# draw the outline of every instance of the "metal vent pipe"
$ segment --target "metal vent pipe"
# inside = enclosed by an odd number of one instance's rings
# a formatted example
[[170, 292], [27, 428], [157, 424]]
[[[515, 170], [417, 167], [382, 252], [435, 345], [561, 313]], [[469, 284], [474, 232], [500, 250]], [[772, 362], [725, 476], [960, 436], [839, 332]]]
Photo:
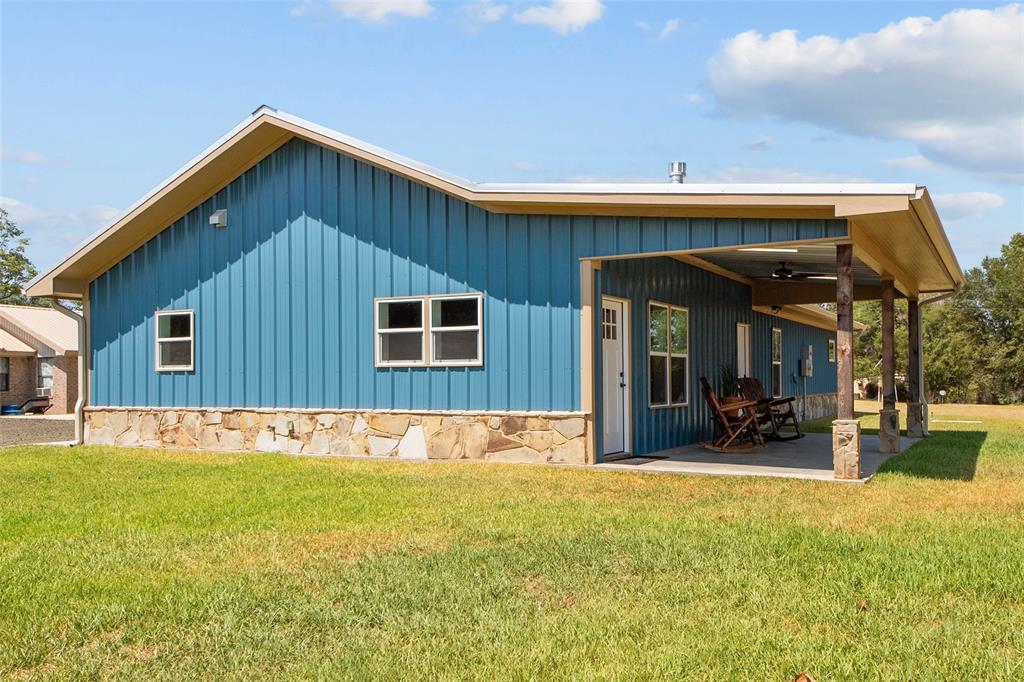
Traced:
[[669, 174], [670, 182], [673, 183], [679, 184], [683, 183], [686, 175], [686, 162], [674, 161], [670, 163], [669, 170]]

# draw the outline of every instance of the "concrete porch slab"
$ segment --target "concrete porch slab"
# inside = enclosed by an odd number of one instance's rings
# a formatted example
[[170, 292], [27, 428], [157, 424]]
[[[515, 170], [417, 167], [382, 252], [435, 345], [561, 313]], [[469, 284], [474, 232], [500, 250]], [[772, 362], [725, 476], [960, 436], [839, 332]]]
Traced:
[[[851, 483], [866, 483], [893, 454], [881, 453], [878, 435], [862, 435], [862, 479], [843, 481], [833, 478], [832, 434], [811, 433], [795, 441], [769, 443], [766, 448], [746, 453], [717, 453], [695, 444], [626, 459], [593, 465], [597, 469], [667, 473], [727, 476], [764, 476]], [[903, 437], [901, 441], [901, 453], [919, 440]]]

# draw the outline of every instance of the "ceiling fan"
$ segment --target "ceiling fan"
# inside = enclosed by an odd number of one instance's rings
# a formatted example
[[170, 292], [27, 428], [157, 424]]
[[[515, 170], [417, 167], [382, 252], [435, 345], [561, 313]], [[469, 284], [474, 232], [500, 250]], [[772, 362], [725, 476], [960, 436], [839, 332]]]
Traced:
[[789, 268], [787, 261], [779, 261], [780, 267], [774, 270], [771, 275], [771, 279], [779, 281], [796, 281], [810, 279], [821, 279], [832, 278], [828, 274], [816, 272], [796, 272]]

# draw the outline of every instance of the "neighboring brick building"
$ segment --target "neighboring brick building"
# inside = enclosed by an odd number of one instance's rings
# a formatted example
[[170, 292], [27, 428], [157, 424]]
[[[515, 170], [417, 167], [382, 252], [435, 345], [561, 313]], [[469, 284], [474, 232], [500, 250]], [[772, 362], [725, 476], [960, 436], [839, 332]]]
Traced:
[[78, 397], [78, 355], [77, 330], [75, 322], [67, 316], [49, 308], [26, 306], [0, 305], [0, 405], [23, 405], [30, 400], [48, 414], [72, 413]]

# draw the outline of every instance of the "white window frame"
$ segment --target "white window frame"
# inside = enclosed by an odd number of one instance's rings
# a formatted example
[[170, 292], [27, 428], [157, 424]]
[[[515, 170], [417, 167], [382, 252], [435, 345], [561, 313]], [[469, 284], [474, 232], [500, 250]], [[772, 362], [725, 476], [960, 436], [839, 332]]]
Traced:
[[[484, 365], [483, 295], [479, 291], [468, 293], [415, 296], [385, 297], [374, 298], [374, 325], [375, 367], [382, 368], [425, 367], [475, 367]], [[477, 331], [477, 358], [473, 360], [444, 361], [434, 359], [435, 348], [434, 335], [460, 331]], [[477, 300], [477, 325], [434, 328], [432, 324], [433, 300]], [[389, 333], [421, 333], [421, 361], [385, 361], [382, 357], [382, 335]], [[380, 303], [420, 302], [421, 306], [421, 327], [388, 329], [381, 329], [379, 323]]]
[[[689, 358], [690, 338], [690, 329], [689, 308], [654, 300], [647, 300], [647, 326], [645, 332], [647, 339], [647, 378], [648, 382], [646, 387], [647, 399], [649, 409], [665, 409], [689, 406], [690, 389], [692, 381]], [[666, 309], [667, 313], [667, 344], [665, 352], [654, 351], [651, 345], [651, 335], [650, 328], [652, 307], [658, 307]], [[652, 374], [651, 361], [651, 356], [666, 357], [666, 366], [664, 378], [666, 390], [666, 403], [651, 403], [650, 384]], [[672, 358], [686, 358], [686, 401], [676, 403], [672, 403], [671, 370]], [[686, 353], [673, 353], [672, 348], [672, 328], [671, 319], [673, 310], [685, 313], [687, 322], [687, 328]]]
[[[428, 327], [426, 303], [425, 297], [376, 297], [373, 303], [374, 325], [375, 367], [421, 367], [427, 365], [427, 351], [425, 335], [425, 331]], [[417, 361], [385, 361], [382, 356], [383, 340], [383, 335], [396, 333], [419, 333], [421, 337], [421, 358]], [[421, 307], [421, 323], [419, 327], [412, 327], [389, 329], [381, 329], [379, 323], [380, 318], [379, 313], [381, 303], [408, 303], [417, 301]]]
[[[773, 392], [771, 397], [781, 397], [783, 392], [783, 372], [782, 368], [783, 348], [783, 342], [782, 329], [774, 326], [771, 331], [772, 337], [770, 347], [770, 355], [772, 372], [771, 379]], [[777, 361], [774, 356], [774, 338], [777, 332], [779, 339], [779, 358]], [[778, 393], [774, 392], [774, 369], [776, 365], [779, 367]]]
[[[178, 309], [174, 310], [156, 310], [154, 316], [154, 334], [155, 372], [186, 372], [194, 370], [195, 347], [195, 340], [196, 332], [194, 311], [190, 309]], [[190, 344], [190, 356], [188, 365], [161, 365], [160, 343], [181, 342], [187, 340]], [[186, 337], [169, 337], [161, 338], [159, 334], [159, 318], [186, 314], [189, 316], [190, 335]]]
[[828, 339], [828, 363], [836, 363], [837, 357], [837, 345], [835, 339]]
[[[426, 321], [428, 328], [427, 334], [429, 341], [429, 363], [433, 366], [464, 367], [483, 366], [483, 297], [481, 293], [472, 293], [470, 294], [459, 294], [439, 295], [426, 297], [427, 303], [428, 317]], [[462, 331], [477, 331], [477, 358], [473, 360], [436, 360], [434, 355], [435, 351], [434, 335]], [[473, 325], [453, 327], [439, 327], [435, 329], [433, 323], [433, 301], [438, 300], [472, 300], [476, 299], [477, 309], [477, 324]]]

